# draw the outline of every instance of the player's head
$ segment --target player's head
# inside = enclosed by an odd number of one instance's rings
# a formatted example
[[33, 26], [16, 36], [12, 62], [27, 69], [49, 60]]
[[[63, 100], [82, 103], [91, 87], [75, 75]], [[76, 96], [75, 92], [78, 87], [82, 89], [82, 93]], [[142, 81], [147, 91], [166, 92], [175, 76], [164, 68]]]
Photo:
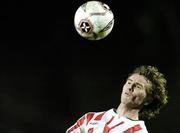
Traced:
[[[146, 92], [145, 97], [142, 103], [143, 105], [140, 111], [140, 116], [146, 118], [151, 119], [149, 118], [155, 117], [155, 115], [159, 113], [160, 109], [168, 102], [167, 98], [168, 99], [166, 87], [166, 79], [165, 79], [163, 74], [158, 71], [157, 67], [149, 66], [139, 66], [141, 67], [137, 67], [130, 75], [129, 78], [132, 78], [133, 75], [136, 75], [143, 76], [145, 78], [146, 82], [142, 80], [144, 83], [146, 89], [145, 90]], [[144, 79], [142, 77], [140, 78]]]
[[136, 109], [140, 110], [144, 104], [147, 104], [147, 91], [151, 86], [151, 82], [144, 77], [144, 76], [137, 73], [135, 73], [131, 74], [127, 79], [126, 82], [123, 87], [123, 90], [121, 94], [121, 103], [125, 105], [125, 106], [129, 108]]

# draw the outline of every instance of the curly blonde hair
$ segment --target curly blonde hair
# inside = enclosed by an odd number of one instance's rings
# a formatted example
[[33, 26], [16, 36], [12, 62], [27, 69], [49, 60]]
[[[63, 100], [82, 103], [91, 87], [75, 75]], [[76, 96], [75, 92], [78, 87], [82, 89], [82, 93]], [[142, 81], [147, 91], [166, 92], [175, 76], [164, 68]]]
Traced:
[[136, 68], [135, 69], [132, 74], [137, 73], [144, 76], [144, 77], [152, 83], [151, 88], [148, 88], [147, 91], [147, 96], [150, 100], [151, 99], [149, 103], [148, 104], [143, 106], [139, 114], [140, 114], [140, 117], [145, 118], [146, 118], [150, 119], [154, 117], [158, 114], [159, 114], [160, 109], [166, 104], [167, 104], [168, 100], [167, 92], [166, 87], [166, 80], [163, 74], [158, 71], [157, 67], [151, 66], [146, 66], [144, 65]]

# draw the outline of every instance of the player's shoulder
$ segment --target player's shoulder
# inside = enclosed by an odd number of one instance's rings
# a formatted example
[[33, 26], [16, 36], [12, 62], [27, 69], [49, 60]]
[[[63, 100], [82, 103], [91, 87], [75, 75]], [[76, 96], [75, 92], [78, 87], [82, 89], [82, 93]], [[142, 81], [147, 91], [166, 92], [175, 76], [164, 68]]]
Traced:
[[90, 118], [88, 117], [93, 117], [97, 116], [98, 119], [98, 117], [102, 117], [107, 114], [108, 114], [113, 110], [111, 109], [108, 110], [100, 111], [95, 112], [97, 111], [91, 112], [87, 112], [85, 115], [86, 119], [87, 117]]
[[102, 114], [108, 112], [106, 111], [96, 111], [98, 112], [95, 111], [93, 112], [89, 112], [85, 113], [86, 117], [88, 115], [97, 115]]

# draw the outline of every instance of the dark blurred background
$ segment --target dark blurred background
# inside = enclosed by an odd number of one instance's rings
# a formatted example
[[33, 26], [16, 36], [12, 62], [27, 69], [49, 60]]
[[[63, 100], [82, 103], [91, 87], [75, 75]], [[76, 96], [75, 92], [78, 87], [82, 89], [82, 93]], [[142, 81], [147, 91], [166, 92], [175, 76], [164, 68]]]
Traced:
[[119, 105], [121, 89], [128, 74], [137, 66], [146, 64], [157, 66], [162, 73], [164, 73], [168, 81], [169, 100], [169, 104], [161, 110], [160, 115], [155, 119], [145, 121], [149, 132], [156, 133], [175, 133], [180, 132], [179, 116], [180, 110], [180, 100], [179, 96], [180, 92], [180, 45], [180, 15], [178, 2], [173, 0], [169, 1], [151, 0], [128, 1], [108, 0], [101, 0], [109, 5], [113, 12], [115, 17], [115, 22], [113, 30], [105, 39], [97, 41], [89, 41], [80, 37], [74, 28], [73, 22], [75, 11], [85, 0], [46, 1], [37, 1], [9, 0], [0, 3], [1, 12], [0, 10], [1, 21], [0, 58], [0, 133], [37, 133], [41, 132], [48, 133], [64, 133], [67, 128], [74, 124], [76, 120], [84, 114], [90, 111], [103, 111], [111, 108], [115, 108]]

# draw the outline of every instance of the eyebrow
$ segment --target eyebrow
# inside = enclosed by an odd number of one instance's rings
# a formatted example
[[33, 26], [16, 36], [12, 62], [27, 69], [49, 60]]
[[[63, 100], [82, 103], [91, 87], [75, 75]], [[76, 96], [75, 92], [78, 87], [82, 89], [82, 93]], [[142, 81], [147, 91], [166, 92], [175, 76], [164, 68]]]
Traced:
[[[143, 85], [137, 82], [135, 83], [137, 84], [142, 87], [143, 87]], [[132, 83], [133, 80], [129, 78], [127, 80], [131, 81]]]
[[133, 80], [128, 78], [127, 80], [133, 81]]

